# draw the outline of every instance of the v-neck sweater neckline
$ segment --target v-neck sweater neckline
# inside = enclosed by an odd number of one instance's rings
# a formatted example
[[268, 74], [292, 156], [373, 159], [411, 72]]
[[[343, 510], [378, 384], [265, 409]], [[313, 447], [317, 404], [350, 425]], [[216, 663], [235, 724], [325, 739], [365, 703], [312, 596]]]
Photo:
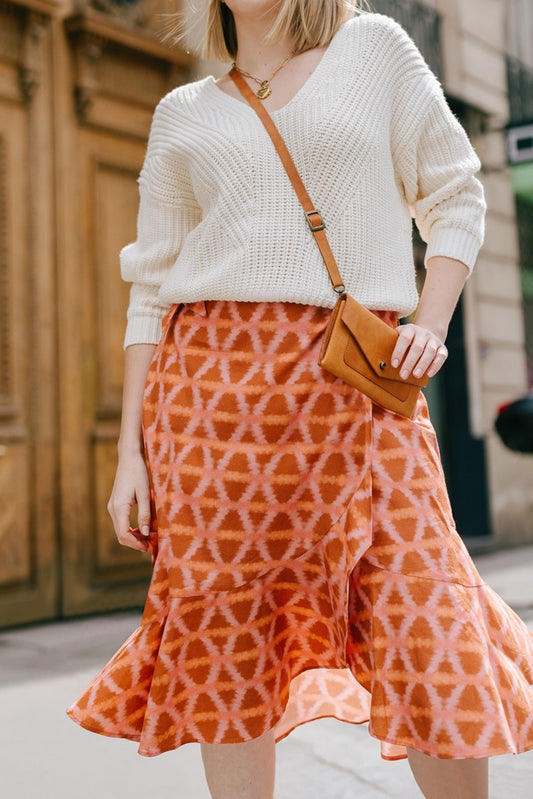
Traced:
[[[339, 47], [350, 21], [342, 25], [332, 38], [319, 61], [305, 81], [290, 99], [280, 108], [274, 110], [266, 109], [273, 119], [284, 116], [312, 94], [315, 86], [326, 72], [330, 63]], [[255, 113], [247, 102], [228, 93], [218, 86], [215, 77], [211, 75], [205, 79], [205, 87], [214, 102], [220, 102], [234, 109], [240, 106], [244, 107], [245, 111]]]

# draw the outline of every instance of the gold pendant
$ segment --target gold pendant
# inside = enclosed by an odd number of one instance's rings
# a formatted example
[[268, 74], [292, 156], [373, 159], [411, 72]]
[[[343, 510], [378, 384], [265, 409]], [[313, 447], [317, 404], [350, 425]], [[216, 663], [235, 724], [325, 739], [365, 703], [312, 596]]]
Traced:
[[268, 81], [263, 81], [259, 89], [255, 95], [261, 100], [265, 99], [271, 95], [272, 91]]

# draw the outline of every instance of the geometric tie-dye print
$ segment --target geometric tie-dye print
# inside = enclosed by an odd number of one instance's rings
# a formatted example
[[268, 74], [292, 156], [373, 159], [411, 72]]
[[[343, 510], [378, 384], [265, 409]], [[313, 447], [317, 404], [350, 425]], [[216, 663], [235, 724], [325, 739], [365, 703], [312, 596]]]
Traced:
[[[369, 732], [380, 740], [384, 758], [405, 757], [405, 746], [442, 758], [471, 758], [533, 749], [533, 635], [510, 608], [481, 580], [453, 524], [434, 432], [421, 396], [414, 421], [385, 411], [316, 365], [330, 310], [297, 304], [213, 301], [173, 307], [165, 319], [163, 335], [148, 374], [143, 416], [146, 455], [152, 484], [154, 571], [141, 624], [68, 712], [72, 719], [95, 733], [138, 740], [140, 755], [153, 756], [192, 741], [211, 743], [243, 742], [274, 728], [278, 740], [306, 721], [327, 715], [354, 723], [370, 720]], [[394, 313], [379, 314], [394, 326]]]

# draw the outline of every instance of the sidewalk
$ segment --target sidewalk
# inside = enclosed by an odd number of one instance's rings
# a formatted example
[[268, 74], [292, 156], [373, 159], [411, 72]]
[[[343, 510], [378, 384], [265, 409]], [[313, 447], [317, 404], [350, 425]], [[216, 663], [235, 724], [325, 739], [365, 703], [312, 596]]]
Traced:
[[[0, 633], [1, 789], [3, 799], [209, 799], [202, 771], [199, 746], [193, 744], [156, 758], [141, 758], [136, 753], [136, 745], [128, 741], [107, 739], [81, 730], [66, 717], [64, 711], [139, 622], [139, 614], [129, 613], [53, 624]], [[420, 796], [405, 761], [390, 763], [380, 760], [378, 743], [368, 735], [366, 725], [357, 727], [327, 719], [302, 726], [278, 745], [278, 759], [276, 799], [416, 799]], [[482, 575], [533, 628], [533, 547], [475, 557]], [[510, 755], [492, 759], [491, 799], [533, 799], [533, 751], [517, 757]]]

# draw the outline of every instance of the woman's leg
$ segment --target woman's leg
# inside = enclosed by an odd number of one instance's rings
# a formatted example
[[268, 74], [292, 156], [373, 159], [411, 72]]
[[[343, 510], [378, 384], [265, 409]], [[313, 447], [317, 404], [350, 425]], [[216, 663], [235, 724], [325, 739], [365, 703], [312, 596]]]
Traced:
[[201, 745], [201, 752], [208, 786], [213, 799], [272, 799], [274, 790], [275, 762], [275, 743], [273, 731], [269, 731], [259, 738], [240, 744]]
[[408, 749], [408, 757], [411, 768], [416, 781], [426, 799], [488, 799], [488, 758], [476, 759], [446, 760], [434, 758], [412, 749]]

